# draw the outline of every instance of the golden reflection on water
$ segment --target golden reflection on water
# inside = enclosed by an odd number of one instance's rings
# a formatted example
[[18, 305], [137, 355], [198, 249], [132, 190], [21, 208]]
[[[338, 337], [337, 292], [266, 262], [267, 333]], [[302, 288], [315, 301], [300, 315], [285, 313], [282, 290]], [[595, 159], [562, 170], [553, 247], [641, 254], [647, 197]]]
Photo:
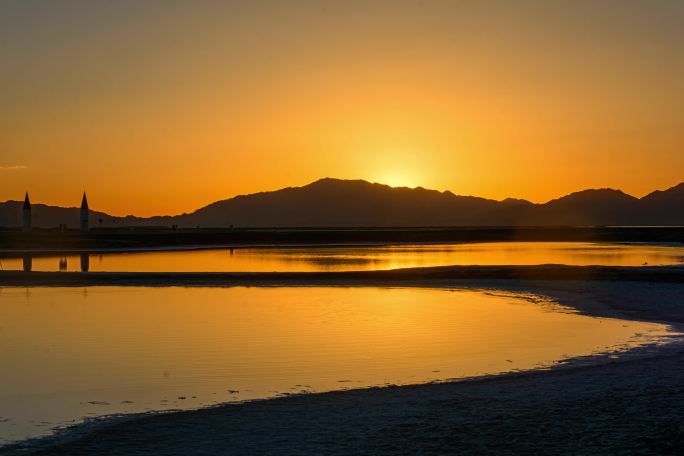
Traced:
[[[123, 272], [219, 272], [324, 271], [369, 270], [451, 265], [524, 265], [547, 264], [625, 266], [684, 264], [684, 246], [627, 245], [613, 244], [556, 242], [502, 242], [497, 243], [434, 245], [303, 248], [245, 248], [181, 251], [173, 251], [54, 256], [35, 256], [30, 259], [30, 269], [37, 271], [77, 271], [81, 270]], [[6, 270], [20, 270], [26, 268], [26, 258], [2, 258], [1, 263]]]
[[137, 288], [98, 287], [92, 288], [5, 288], [0, 290], [0, 442], [45, 433], [52, 427], [91, 415], [196, 407], [227, 401], [267, 397], [285, 393], [321, 391], [393, 383], [414, 383], [531, 368], [561, 359], [644, 343], [666, 332], [665, 325], [593, 318], [565, 312], [549, 303], [533, 303], [516, 296], [492, 295], [474, 291], [383, 288]]

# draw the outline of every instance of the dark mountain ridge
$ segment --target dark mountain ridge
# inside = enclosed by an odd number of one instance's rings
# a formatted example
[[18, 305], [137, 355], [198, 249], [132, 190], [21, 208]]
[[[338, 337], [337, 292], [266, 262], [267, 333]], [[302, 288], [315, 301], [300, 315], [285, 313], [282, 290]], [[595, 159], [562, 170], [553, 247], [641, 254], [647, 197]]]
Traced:
[[[354, 227], [481, 226], [560, 226], [651, 225], [684, 226], [684, 183], [663, 191], [655, 191], [640, 199], [613, 189], [593, 189], [580, 191], [542, 204], [511, 198], [500, 201], [477, 197], [456, 195], [449, 191], [442, 192], [423, 188], [392, 187], [360, 180], [344, 180], [325, 178], [301, 187], [290, 187], [274, 191], [243, 195], [212, 203], [193, 212], [175, 216], [141, 217], [115, 217], [101, 212], [91, 211], [91, 227], [150, 226], [223, 227]], [[39, 227], [55, 227], [62, 223], [74, 229], [78, 225], [78, 209], [33, 204], [33, 225]], [[0, 202], [0, 226], [19, 226], [21, 222], [21, 201]]]

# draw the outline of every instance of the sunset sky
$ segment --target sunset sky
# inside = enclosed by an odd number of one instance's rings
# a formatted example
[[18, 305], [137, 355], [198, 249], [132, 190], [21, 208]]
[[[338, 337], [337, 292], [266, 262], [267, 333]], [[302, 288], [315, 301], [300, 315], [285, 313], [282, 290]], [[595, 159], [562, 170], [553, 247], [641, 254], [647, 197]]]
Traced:
[[21, 199], [27, 189], [35, 202], [75, 206], [86, 189], [93, 209], [120, 215], [177, 214], [234, 195], [305, 184], [322, 177], [357, 178], [396, 185], [420, 186], [492, 198], [518, 197], [541, 202], [584, 188], [614, 187], [638, 196], [684, 182], [684, 2], [680, 1], [358, 1], [62, 1], [4, 0], [0, 6], [0, 200]]

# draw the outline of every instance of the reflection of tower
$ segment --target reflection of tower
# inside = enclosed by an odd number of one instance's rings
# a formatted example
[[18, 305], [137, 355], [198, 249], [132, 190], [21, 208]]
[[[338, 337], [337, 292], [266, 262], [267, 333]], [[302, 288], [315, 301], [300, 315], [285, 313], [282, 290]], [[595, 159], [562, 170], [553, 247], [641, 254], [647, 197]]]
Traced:
[[80, 211], [80, 231], [88, 231], [89, 227], [89, 209], [86, 194], [84, 191]]
[[62, 256], [59, 260], [59, 271], [66, 271], [67, 269], [67, 258], [66, 256]]
[[24, 255], [23, 258], [23, 270], [26, 272], [30, 272], [32, 269], [32, 257], [29, 255]]
[[84, 272], [88, 272], [89, 270], [89, 255], [87, 254], [81, 254], [80, 257], [81, 271]]
[[32, 214], [31, 205], [27, 191], [25, 197], [23, 206], [23, 210], [22, 227], [23, 231], [30, 231], [32, 227]]

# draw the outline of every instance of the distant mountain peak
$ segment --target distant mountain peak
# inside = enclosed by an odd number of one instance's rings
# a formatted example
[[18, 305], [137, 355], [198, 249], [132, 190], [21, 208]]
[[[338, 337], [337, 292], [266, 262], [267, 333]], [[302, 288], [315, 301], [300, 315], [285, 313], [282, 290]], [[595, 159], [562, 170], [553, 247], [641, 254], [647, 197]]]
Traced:
[[550, 201], [545, 204], [556, 204], [566, 202], [580, 202], [603, 201], [609, 200], [616, 201], [620, 200], [623, 201], [636, 201], [638, 199], [619, 190], [610, 188], [601, 188], [597, 189], [588, 189], [571, 193], [562, 197]]
[[[651, 202], [651, 203], [664, 204], [675, 203], [676, 201], [684, 199], [684, 182], [683, 182], [665, 190], [656, 190], [642, 198], [641, 201], [648, 203]], [[684, 208], [680, 208], [680, 210], [684, 210]]]
[[534, 203], [524, 199], [513, 198], [509, 197], [501, 201], [502, 203], [510, 205], [531, 206], [535, 205], [534, 204]]
[[[684, 182], [682, 182], [666, 190], [664, 190], [664, 192], [675, 191], [684, 191]], [[657, 189], [656, 191], [658, 191]]]

